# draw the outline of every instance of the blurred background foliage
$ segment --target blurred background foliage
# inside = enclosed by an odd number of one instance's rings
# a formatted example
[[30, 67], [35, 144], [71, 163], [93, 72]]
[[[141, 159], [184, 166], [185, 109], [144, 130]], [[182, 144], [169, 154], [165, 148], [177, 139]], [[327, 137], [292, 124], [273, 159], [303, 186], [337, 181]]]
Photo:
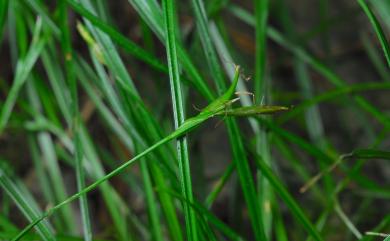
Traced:
[[[228, 0], [127, 0], [56, 0], [0, 0], [0, 240], [10, 240], [48, 209], [50, 217], [36, 224], [33, 230], [23, 235], [22, 240], [351, 240], [383, 240], [390, 231], [390, 170], [389, 159], [390, 103], [389, 95], [390, 83], [388, 38], [390, 30], [390, 0], [315, 0], [244, 0], [240, 1]], [[180, 116], [190, 117], [195, 115], [228, 87], [233, 77], [235, 65], [240, 65], [242, 70], [238, 88], [241, 105], [281, 105], [291, 107], [290, 111], [270, 116], [256, 116], [240, 118], [213, 118], [183, 138], [158, 148], [87, 195], [78, 195], [77, 200], [51, 213], [52, 207], [91, 184], [172, 132], [181, 123]], [[319, 173], [321, 177], [314, 183], [312, 178]], [[301, 188], [312, 183], [306, 191]]]

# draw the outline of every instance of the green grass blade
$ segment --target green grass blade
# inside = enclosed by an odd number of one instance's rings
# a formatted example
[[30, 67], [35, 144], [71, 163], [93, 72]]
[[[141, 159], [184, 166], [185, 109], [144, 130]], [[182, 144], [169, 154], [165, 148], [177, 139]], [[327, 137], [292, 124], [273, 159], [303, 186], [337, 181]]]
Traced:
[[[20, 210], [23, 214], [29, 221], [33, 221], [35, 219], [40, 216], [40, 211], [37, 204], [30, 194], [28, 193], [27, 188], [22, 185], [21, 182], [13, 181], [7, 173], [7, 169], [5, 169], [5, 161], [1, 160], [0, 163], [1, 164], [0, 171], [0, 185], [6, 192], [14, 201]], [[53, 231], [48, 222], [42, 222], [36, 226], [36, 230], [37, 230], [41, 238], [46, 241], [56, 240], [55, 235], [54, 237]]]
[[17, 43], [17, 50], [19, 58], [24, 58], [27, 51], [28, 45], [28, 29], [25, 17], [26, 13], [27, 15], [26, 10], [22, 9], [21, 5], [17, 3], [15, 7], [15, 27]]
[[208, 195], [205, 201], [205, 206], [208, 208], [210, 208], [215, 200], [218, 196], [218, 195], [222, 190], [222, 189], [231, 176], [235, 168], [234, 165], [234, 163], [230, 163], [221, 177], [217, 182], [213, 189]]
[[239, 175], [243, 193], [247, 203], [250, 216], [252, 223], [253, 230], [255, 234], [257, 240], [266, 240], [264, 230], [262, 219], [261, 211], [259, 205], [256, 195], [256, 190], [252, 179], [250, 170], [248, 165], [244, 148], [237, 125], [235, 123], [231, 123], [228, 119], [227, 123], [229, 136], [231, 140], [232, 144], [232, 150], [238, 175]]
[[47, 202], [51, 203], [55, 203], [54, 195], [50, 187], [50, 182], [45, 174], [44, 166], [40, 158], [38, 147], [36, 141], [33, 136], [29, 136], [28, 139], [30, 152], [32, 157], [37, 175], [39, 179], [40, 185], [44, 195]]
[[33, 0], [31, 1], [23, 1], [27, 4], [31, 6], [30, 7], [43, 19], [43, 24], [50, 28], [52, 34], [57, 35], [55, 36], [60, 36], [60, 30], [58, 26], [57, 27], [54, 21], [53, 21], [47, 13], [48, 13], [48, 11], [46, 7], [41, 1]]
[[237, 232], [233, 230], [222, 221], [214, 215], [208, 210], [200, 203], [196, 202], [196, 200], [192, 203], [188, 202], [183, 196], [170, 190], [157, 190], [161, 192], [166, 192], [170, 195], [175, 197], [184, 202], [186, 202], [196, 211], [199, 216], [202, 216], [211, 223], [225, 235], [232, 240], [243, 241], [244, 241], [243, 237], [240, 236]]
[[[53, 199], [57, 202], [64, 199], [68, 196], [59, 163], [58, 158], [55, 152], [54, 143], [53, 139], [50, 134], [44, 131], [42, 131], [37, 133], [37, 139], [41, 153], [40, 161], [44, 163], [50, 182], [51, 190], [53, 190], [54, 197]], [[71, 207], [67, 207], [66, 209], [60, 211], [60, 216], [62, 225], [58, 227], [59, 230], [70, 233], [75, 232], [74, 216]], [[28, 85], [29, 100], [32, 104], [29, 108], [32, 113], [33, 118], [36, 120], [38, 119], [42, 110], [40, 100], [35, 87], [33, 83]]]
[[[77, 189], [82, 190], [85, 186], [85, 175], [83, 165], [83, 149], [80, 136], [80, 123], [81, 119], [78, 106], [78, 91], [74, 65], [74, 60], [70, 35], [68, 27], [68, 13], [67, 15], [68, 7], [66, 1], [62, 0], [60, 3], [60, 20], [61, 37], [61, 44], [64, 56], [66, 74], [66, 78], [68, 81], [70, 87], [71, 103], [72, 122], [69, 123], [73, 132], [73, 139], [75, 151], [74, 152], [74, 160], [76, 168]], [[85, 241], [92, 241], [92, 233], [91, 222], [89, 214], [87, 195], [81, 195], [79, 202], [83, 227], [83, 235]]]
[[[306, 166], [302, 165], [300, 161], [296, 155], [294, 155], [293, 151], [289, 149], [289, 147], [279, 136], [275, 135], [273, 135], [273, 139], [272, 137], [273, 142], [281, 153], [291, 164], [292, 168], [295, 172], [295, 173], [299, 175], [303, 182], [304, 183], [309, 181], [311, 177], [308, 170], [307, 170]], [[316, 186], [314, 186], [312, 191], [315, 196], [317, 201], [323, 205], [325, 206], [326, 202], [326, 200], [324, 199], [322, 191]]]
[[165, 22], [161, 21], [163, 18], [163, 14], [159, 6], [157, 1], [151, 0], [145, 0], [141, 1], [137, 0], [128, 0], [132, 6], [136, 9], [137, 12], [153, 31], [164, 43], [163, 39], [165, 38], [164, 23]]
[[390, 82], [390, 77], [388, 68], [386, 64], [382, 59], [381, 53], [380, 52], [376, 47], [372, 40], [370, 39], [368, 34], [364, 33], [363, 32], [360, 36], [362, 43], [367, 54], [367, 55], [378, 73], [384, 82], [385, 81]]
[[362, 238], [362, 234], [360, 232], [355, 226], [348, 216], [344, 213], [340, 206], [338, 202], [336, 200], [335, 204], [335, 208], [334, 206], [335, 211], [338, 215], [339, 217], [344, 223], [351, 232], [357, 239], [361, 239]]
[[[62, 200], [68, 196], [63, 176], [60, 167], [57, 155], [56, 154], [54, 146], [54, 141], [48, 132], [43, 131], [37, 133], [37, 139], [41, 153], [41, 158], [45, 165], [46, 166], [50, 182], [51, 182], [56, 202]], [[61, 230], [72, 233], [76, 230], [75, 223], [74, 215], [71, 208], [67, 207], [66, 209], [61, 210], [61, 215], [62, 225]]]
[[152, 179], [151, 179], [146, 160], [141, 160], [140, 162], [140, 166], [143, 180], [145, 185], [145, 192], [146, 200], [148, 208], [148, 212], [151, 232], [152, 234], [153, 240], [159, 241], [163, 241], [163, 236], [160, 225], [159, 216], [156, 203], [155, 201], [155, 197], [153, 192]]
[[382, 21], [387, 29], [388, 30], [390, 30], [390, 3], [386, 1], [378, 0], [370, 0], [371, 5], [375, 8], [375, 12], [377, 12], [383, 21]]
[[42, 23], [39, 18], [36, 23], [33, 35], [33, 39], [28, 51], [25, 57], [20, 59], [17, 63], [15, 76], [13, 82], [12, 86], [4, 103], [1, 110], [0, 115], [0, 134], [3, 132], [5, 127], [12, 112], [12, 110], [18, 97], [20, 91], [27, 79], [43, 48], [45, 41], [41, 35], [41, 27]]
[[287, 232], [285, 228], [285, 225], [283, 221], [283, 218], [280, 211], [279, 205], [275, 205], [274, 210], [275, 221], [275, 236], [276, 240], [281, 241], [288, 241]]
[[269, 121], [259, 118], [256, 119], [263, 125], [268, 128], [276, 134], [286, 139], [290, 142], [295, 144], [299, 146], [303, 149], [308, 153], [315, 157], [321, 162], [323, 162], [329, 164], [333, 163], [333, 158], [314, 145], [310, 143], [301, 137], [294, 134]]
[[[315, 104], [309, 108], [306, 109], [305, 115], [305, 119], [308, 133], [312, 141], [316, 143], [320, 147], [323, 149], [327, 149], [327, 143], [326, 139], [324, 135], [324, 129], [321, 114], [319, 109]], [[309, 99], [313, 98], [314, 94], [313, 93], [313, 89], [311, 81], [307, 67], [301, 60], [296, 60], [294, 66], [295, 64], [295, 71], [301, 90], [302, 94], [305, 99]]]
[[379, 22], [374, 14], [370, 8], [365, 1], [366, 0], [357, 0], [359, 4], [369, 19], [381, 44], [387, 63], [389, 68], [390, 68], [390, 47], [386, 37]]
[[112, 27], [104, 22], [99, 18], [94, 15], [80, 4], [73, 0], [66, 0], [71, 7], [82, 16], [87, 19], [93, 24], [108, 35], [119, 45], [125, 49], [125, 50], [154, 68], [160, 71], [167, 73], [168, 71], [167, 67], [162, 63], [154, 56], [150, 53], [137, 45], [133, 42], [121, 34]]
[[14, 71], [15, 72], [18, 59], [17, 41], [16, 32], [16, 10], [17, 2], [11, 1], [8, 5], [8, 9], [7, 27], [9, 31], [10, 49], [10, 54], [12, 67]]
[[68, 89], [65, 82], [65, 78], [62, 70], [60, 66], [52, 61], [53, 58], [58, 58], [58, 53], [55, 51], [49, 51], [54, 49], [54, 42], [49, 42], [50, 47], [43, 50], [41, 55], [42, 61], [50, 83], [60, 111], [67, 124], [70, 124], [72, 121], [72, 112], [70, 108], [71, 104], [71, 97], [69, 92], [64, 92], [63, 89]]
[[0, 0], [0, 43], [2, 42], [3, 38], [4, 27], [6, 20], [8, 5], [8, 1], [6, 0]]
[[[165, 43], [165, 39], [164, 30], [161, 19], [163, 19], [161, 10], [158, 5], [157, 1], [153, 0], [146, 0], [148, 1], [140, 0], [129, 0], [130, 4], [136, 9], [138, 13], [153, 31], [161, 41], [163, 43]], [[205, 82], [202, 78], [199, 72], [195, 67], [191, 59], [187, 53], [179, 43], [177, 46], [177, 53], [180, 60], [182, 64], [184, 69], [190, 78], [191, 82], [195, 87], [208, 101], [212, 101], [214, 99], [214, 95]]]
[[256, 44], [255, 61], [255, 72], [254, 81], [256, 102], [258, 103], [261, 101], [261, 97], [265, 92], [266, 79], [266, 74], [265, 70], [266, 66], [266, 38], [267, 28], [268, 8], [268, 4], [269, 6], [268, 0], [255, 0], [255, 40]]
[[[269, 0], [255, 0], [254, 4], [255, 6], [255, 17], [256, 21], [255, 28], [255, 43], [256, 41], [255, 57], [254, 93], [256, 103], [260, 103], [263, 97], [268, 103], [271, 97], [269, 96], [271, 83], [268, 83], [266, 73], [266, 46], [267, 48], [266, 39], [267, 23], [269, 3]], [[256, 174], [258, 178], [257, 183], [258, 193], [260, 205], [263, 209], [262, 216], [265, 233], [269, 241], [272, 228], [272, 205], [273, 193], [267, 180], [260, 171]], [[259, 130], [255, 137], [256, 152], [261, 155], [266, 164], [271, 165], [272, 162], [269, 144], [269, 138], [268, 134], [265, 130], [258, 128]]]
[[[174, 0], [163, 0], [163, 5], [165, 25], [165, 33], [166, 49], [168, 62], [170, 81], [175, 127], [176, 130], [179, 126], [183, 124], [185, 117], [183, 106], [183, 99], [182, 94], [178, 60], [177, 61], [176, 38], [176, 26], [175, 21], [176, 19], [174, 9]], [[183, 195], [189, 202], [193, 202], [194, 199], [192, 189], [189, 156], [187, 138], [184, 136], [177, 140], [177, 151], [179, 164], [181, 184], [181, 191]], [[187, 203], [183, 203], [184, 214], [187, 234], [187, 240], [192, 241], [198, 240], [197, 222], [194, 211], [191, 208]]]
[[[311, 106], [327, 101], [331, 101], [338, 97], [343, 96], [347, 94], [351, 94], [360, 92], [373, 91], [377, 91], [386, 90], [390, 89], [390, 84], [386, 82], [385, 83], [381, 82], [368, 82], [366, 83], [352, 84], [348, 86], [334, 89], [323, 93], [316, 96], [311, 99], [306, 100], [291, 109], [278, 119], [277, 124], [281, 124], [285, 123], [295, 117], [302, 112]], [[390, 127], [389, 124], [386, 124], [387, 127]], [[385, 121], [384, 119], [384, 123], [388, 123]]]
[[306, 230], [315, 240], [319, 241], [323, 240], [321, 236], [314, 226], [291, 195], [278, 178], [274, 174], [270, 168], [265, 164], [261, 157], [257, 156], [258, 157], [254, 159], [257, 166], [267, 178], [275, 190], [280, 196], [293, 214]]
[[211, 18], [217, 14], [228, 4], [229, 0], [213, 0], [209, 1], [207, 5], [206, 4], [207, 10], [207, 15]]
[[[127, 233], [128, 223], [127, 219], [130, 213], [128, 209], [125, 204], [125, 201], [120, 198], [120, 194], [108, 183], [103, 183], [100, 188], [102, 195], [114, 224], [117, 232], [116, 237], [120, 240], [133, 240], [127, 237], [128, 235]], [[98, 156], [97, 152], [91, 138], [85, 128], [86, 127], [80, 126], [80, 137], [85, 155], [87, 161], [83, 161], [85, 166], [88, 162], [88, 165], [83, 167], [91, 169], [90, 177], [94, 180], [98, 180], [105, 175], [105, 172], [101, 161]]]

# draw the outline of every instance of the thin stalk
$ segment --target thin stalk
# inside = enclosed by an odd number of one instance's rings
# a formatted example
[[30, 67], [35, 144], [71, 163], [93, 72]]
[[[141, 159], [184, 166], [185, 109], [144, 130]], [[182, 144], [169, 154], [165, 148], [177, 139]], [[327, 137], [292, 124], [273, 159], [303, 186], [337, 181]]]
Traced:
[[[165, 24], [165, 44], [167, 53], [170, 82], [174, 117], [175, 129], [178, 129], [184, 122], [185, 116], [183, 106], [183, 102], [179, 69], [176, 45], [177, 40], [176, 35], [175, 19], [176, 20], [174, 9], [174, 0], [163, 0], [163, 8]], [[180, 173], [181, 190], [184, 197], [192, 203], [194, 199], [192, 189], [190, 168], [188, 147], [186, 135], [177, 140], [177, 150]], [[195, 213], [187, 203], [183, 203], [184, 214], [187, 234], [187, 240], [192, 241], [197, 241], [198, 239], [197, 225]]]
[[[72, 121], [70, 124], [73, 135], [74, 149], [75, 147], [74, 156], [74, 161], [76, 168], [77, 189], [82, 190], [85, 186], [85, 175], [83, 165], [83, 150], [80, 138], [80, 122], [81, 120], [78, 105], [78, 98], [77, 81], [74, 66], [74, 61], [68, 24], [67, 4], [65, 0], [61, 0], [60, 5], [60, 16], [61, 21], [60, 25], [62, 34], [61, 43], [62, 48], [65, 59], [65, 64], [66, 78], [68, 81], [70, 87], [71, 97], [71, 107]], [[85, 241], [92, 241], [92, 232], [87, 197], [85, 194], [80, 197], [79, 203], [81, 211], [81, 217], [83, 225], [83, 235]]]
[[[255, 57], [255, 67], [254, 86], [255, 90], [254, 94], [256, 103], [260, 103], [263, 97], [267, 102], [271, 100], [269, 94], [270, 92], [270, 85], [267, 81], [266, 70], [266, 51], [267, 47], [266, 42], [267, 38], [266, 37], [269, 2], [268, 0], [254, 0], [255, 10], [255, 17], [256, 21], [255, 28], [255, 40], [256, 44]], [[267, 180], [259, 170], [257, 173], [258, 178], [257, 183], [259, 201], [263, 210], [262, 215], [265, 233], [268, 240], [270, 240], [272, 227], [272, 205], [273, 193]], [[272, 161], [271, 158], [269, 142], [269, 135], [265, 130], [258, 128], [259, 130], [255, 137], [256, 153], [262, 156], [264, 162], [271, 166]]]

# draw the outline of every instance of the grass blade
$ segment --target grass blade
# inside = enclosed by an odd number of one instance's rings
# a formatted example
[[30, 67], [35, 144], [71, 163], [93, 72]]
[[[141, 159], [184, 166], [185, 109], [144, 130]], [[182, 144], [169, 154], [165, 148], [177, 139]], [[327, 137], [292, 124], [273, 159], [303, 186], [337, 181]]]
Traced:
[[[255, 28], [255, 40], [256, 44], [255, 55], [255, 66], [254, 87], [255, 103], [260, 103], [263, 97], [269, 104], [270, 96], [270, 88], [271, 84], [267, 82], [266, 69], [266, 37], [269, 0], [255, 0], [254, 4], [255, 6], [255, 17], [256, 21]], [[268, 239], [269, 240], [271, 236], [272, 224], [272, 205], [273, 193], [267, 180], [261, 172], [257, 172], [258, 180], [257, 179], [259, 201], [263, 209], [262, 216], [265, 232]], [[268, 133], [264, 130], [258, 127], [259, 131], [255, 137], [256, 153], [261, 155], [265, 163], [269, 165], [272, 163], [269, 142], [269, 138]]]
[[[175, 21], [176, 19], [174, 9], [174, 0], [163, 0], [163, 5], [165, 25], [165, 33], [166, 49], [168, 62], [170, 81], [175, 126], [175, 130], [184, 123], [185, 116], [183, 106], [183, 99], [182, 94], [178, 60], [177, 61], [176, 38], [176, 26]], [[184, 136], [177, 140], [177, 151], [179, 164], [181, 184], [181, 191], [184, 198], [192, 203], [194, 199], [192, 190], [191, 177], [189, 158], [187, 138]], [[198, 236], [197, 225], [195, 213], [187, 203], [183, 203], [184, 214], [187, 234], [187, 240], [192, 241], [198, 241]]]
[[386, 37], [379, 22], [374, 14], [370, 8], [365, 1], [366, 0], [357, 0], [359, 4], [369, 19], [381, 44], [387, 63], [389, 68], [390, 68], [390, 47]]
[[39, 18], [36, 23], [33, 35], [33, 39], [29, 49], [25, 57], [19, 60], [16, 67], [16, 71], [12, 86], [10, 91], [2, 107], [0, 114], [0, 134], [3, 132], [6, 125], [11, 114], [17, 98], [20, 91], [27, 79], [29, 75], [43, 48], [45, 41], [41, 35], [41, 30], [42, 22]]
[[[6, 169], [4, 169], [6, 161], [0, 160], [1, 167], [0, 168], [0, 185], [13, 200], [24, 215], [29, 221], [32, 221], [38, 217], [39, 217], [40, 213], [38, 206], [32, 197], [28, 192], [26, 188], [19, 182], [12, 181], [12, 180], [7, 173]], [[36, 229], [43, 240], [48, 241], [52, 241], [56, 240], [51, 227], [48, 222], [42, 222], [36, 226]]]
[[[54, 146], [54, 141], [52, 137], [48, 132], [44, 131], [38, 131], [36, 137], [41, 153], [40, 160], [43, 164], [47, 172], [45, 175], [47, 175], [50, 181], [50, 186], [52, 191], [54, 195], [53, 199], [57, 202], [64, 199], [68, 196], [64, 180], [57, 155]], [[36, 81], [28, 85], [29, 101], [33, 104], [29, 107], [32, 113], [32, 115], [35, 121], [39, 121], [39, 117], [41, 116], [42, 109], [40, 100], [38, 94], [34, 85], [38, 82]], [[74, 221], [75, 220], [73, 211], [71, 207], [67, 207], [65, 210], [61, 210], [60, 217], [61, 224], [58, 228], [60, 231], [72, 233], [76, 230], [75, 226]]]
[[167, 67], [162, 63], [154, 56], [150, 53], [137, 45], [133, 42], [121, 34], [108, 24], [104, 23], [101, 19], [94, 15], [80, 4], [73, 0], [66, 0], [67, 2], [72, 8], [74, 10], [93, 24], [112, 38], [116, 43], [122, 47], [128, 52], [158, 70], [167, 73], [168, 71]]
[[[153, 31], [161, 41], [163, 43], [165, 43], [164, 29], [161, 21], [162, 17], [162, 13], [156, 0], [146, 0], [148, 1], [140, 0], [129, 0], [130, 4], [136, 9], [138, 13]], [[205, 82], [202, 78], [200, 74], [193, 64], [191, 59], [182, 46], [179, 43], [177, 46], [177, 53], [180, 60], [182, 64], [184, 69], [190, 77], [191, 82], [193, 83], [195, 87], [208, 101], [212, 101], [214, 99], [214, 95]]]
[[[302, 102], [298, 105], [292, 108], [282, 116], [278, 119], [277, 123], [280, 125], [290, 120], [311, 106], [327, 101], [331, 101], [340, 96], [347, 94], [351, 94], [360, 92], [375, 91], [381, 91], [390, 89], [390, 83], [384, 82], [368, 82], [364, 83], [352, 84], [348, 86], [334, 89], [318, 95], [310, 99], [306, 100]], [[389, 124], [384, 125], [390, 128]], [[383, 123], [387, 123], [385, 119]]]
[[232, 174], [234, 170], [234, 163], [230, 163], [226, 169], [222, 176], [217, 182], [217, 183], [214, 187], [214, 189], [210, 192], [205, 201], [205, 206], [208, 208], [210, 208], [220, 192], [222, 191], [222, 189]]
[[2, 42], [3, 36], [3, 30], [5, 23], [7, 13], [8, 5], [8, 1], [6, 0], [0, 0], [0, 43]]
[[[68, 81], [70, 87], [71, 103], [72, 122], [70, 124], [73, 135], [74, 149], [74, 161], [76, 168], [77, 189], [82, 190], [86, 186], [85, 181], [85, 175], [83, 165], [84, 156], [83, 151], [80, 134], [80, 125], [81, 119], [78, 106], [78, 91], [74, 65], [74, 60], [69, 30], [68, 27], [68, 15], [67, 13], [68, 9], [66, 1], [62, 0], [60, 3], [60, 16], [61, 21], [60, 25], [61, 33], [61, 42], [63, 53], [65, 57], [65, 62], [66, 78]], [[92, 237], [91, 220], [90, 221], [88, 202], [86, 194], [80, 197], [79, 203], [81, 211], [81, 216], [83, 228], [84, 241], [91, 241]]]
[[294, 216], [296, 217], [306, 230], [315, 240], [319, 241], [323, 240], [321, 236], [313, 225], [296, 202], [281, 182], [273, 173], [271, 169], [262, 161], [261, 157], [258, 156], [254, 159], [257, 166], [262, 172], [269, 181], [275, 190], [280, 196], [284, 200], [285, 204], [289, 207]]
[[208, 210], [201, 204], [195, 201], [191, 203], [179, 194], [171, 191], [169, 190], [157, 190], [162, 192], [166, 192], [184, 202], [186, 202], [196, 211], [199, 216], [202, 216], [211, 223], [217, 228], [225, 235], [231, 239], [231, 240], [244, 241], [243, 237], [242, 237], [223, 222], [218, 218], [216, 217]]
[[145, 194], [147, 203], [151, 229], [153, 240], [159, 241], [163, 241], [163, 237], [160, 225], [157, 207], [155, 200], [155, 197], [153, 192], [151, 179], [146, 161], [147, 160], [141, 160], [140, 162], [142, 175], [144, 183], [145, 183]]

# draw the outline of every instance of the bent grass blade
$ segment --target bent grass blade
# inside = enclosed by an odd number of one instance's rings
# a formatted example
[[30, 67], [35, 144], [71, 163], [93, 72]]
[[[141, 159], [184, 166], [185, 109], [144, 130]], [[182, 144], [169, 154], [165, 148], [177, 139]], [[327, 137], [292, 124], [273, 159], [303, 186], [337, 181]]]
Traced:
[[[197, 115], [197, 116], [187, 119], [178, 129], [156, 143], [137, 155], [133, 158], [127, 161], [109, 173], [80, 191], [71, 196], [42, 214], [39, 218], [36, 219], [27, 226], [12, 240], [15, 241], [19, 240], [30, 230], [36, 225], [46, 218], [53, 214], [57, 210], [96, 188], [101, 184], [114, 176], [119, 174], [132, 164], [152, 151], [164, 144], [174, 139], [186, 134], [210, 118], [226, 112], [226, 107], [237, 99], [230, 100], [237, 85], [239, 77], [239, 67], [236, 67], [235, 72], [235, 76], [232, 84], [224, 94], [212, 102]], [[240, 108], [236, 108], [236, 111], [241, 114]]]

